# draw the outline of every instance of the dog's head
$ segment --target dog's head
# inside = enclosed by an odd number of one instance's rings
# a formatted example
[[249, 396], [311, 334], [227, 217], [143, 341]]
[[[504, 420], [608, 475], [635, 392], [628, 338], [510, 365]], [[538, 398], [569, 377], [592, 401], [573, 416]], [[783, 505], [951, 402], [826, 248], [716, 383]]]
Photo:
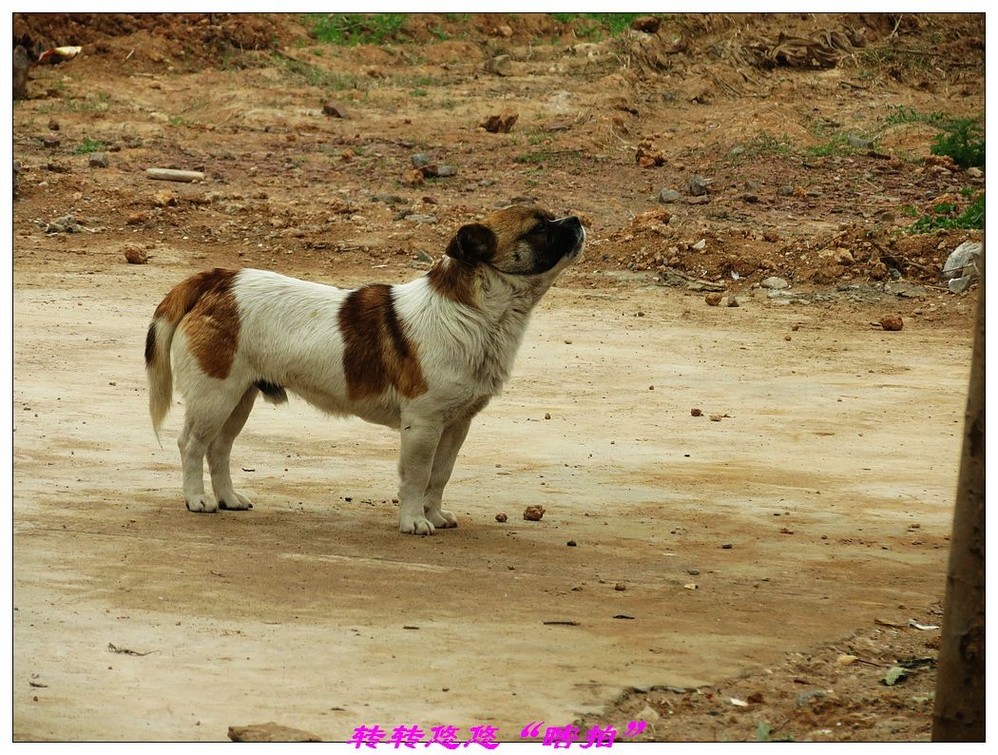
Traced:
[[480, 223], [473, 223], [461, 227], [450, 242], [446, 251], [447, 256], [465, 263], [485, 265], [501, 273], [511, 276], [542, 277], [552, 280], [566, 267], [581, 256], [585, 243], [586, 234], [580, 219], [573, 216], [557, 218], [549, 211], [530, 205], [514, 205], [491, 213]]

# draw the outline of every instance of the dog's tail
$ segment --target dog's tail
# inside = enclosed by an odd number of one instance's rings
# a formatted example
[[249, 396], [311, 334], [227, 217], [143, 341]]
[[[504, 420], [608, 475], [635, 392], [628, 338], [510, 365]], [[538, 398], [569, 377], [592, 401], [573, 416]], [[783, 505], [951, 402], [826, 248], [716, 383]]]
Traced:
[[157, 307], [147, 332], [145, 347], [145, 359], [149, 396], [149, 409], [154, 431], [159, 440], [160, 429], [172, 403], [173, 387], [173, 376], [171, 362], [171, 347], [175, 332], [181, 321], [206, 294], [228, 292], [236, 272], [227, 270], [215, 269], [190, 277], [172, 289]]
[[149, 409], [154, 431], [158, 441], [160, 437], [160, 429], [172, 403], [173, 385], [170, 351], [173, 337], [177, 325], [162, 317], [154, 317], [148, 328], [145, 349], [146, 372], [149, 391]]

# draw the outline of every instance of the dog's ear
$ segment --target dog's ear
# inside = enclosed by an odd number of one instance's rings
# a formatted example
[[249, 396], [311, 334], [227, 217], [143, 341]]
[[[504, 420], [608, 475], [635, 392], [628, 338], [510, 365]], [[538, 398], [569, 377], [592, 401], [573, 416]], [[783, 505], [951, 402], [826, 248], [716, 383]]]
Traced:
[[488, 261], [495, 255], [497, 247], [497, 239], [495, 233], [485, 225], [473, 223], [461, 227], [449, 243], [445, 254], [455, 259], [466, 262]]

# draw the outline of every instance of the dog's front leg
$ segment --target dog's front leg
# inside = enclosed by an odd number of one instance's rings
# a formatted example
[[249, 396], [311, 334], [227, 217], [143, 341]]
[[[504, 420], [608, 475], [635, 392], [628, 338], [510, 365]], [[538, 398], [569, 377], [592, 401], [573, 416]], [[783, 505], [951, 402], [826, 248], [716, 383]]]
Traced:
[[434, 533], [434, 526], [426, 516], [424, 509], [424, 495], [430, 480], [436, 450], [441, 438], [443, 428], [439, 423], [422, 421], [407, 421], [403, 419], [401, 430], [401, 448], [399, 465], [400, 487], [399, 491], [400, 509], [400, 532], [407, 534], [429, 535]]
[[450, 512], [442, 509], [442, 498], [444, 489], [450, 479], [457, 456], [467, 435], [472, 419], [471, 415], [456, 420], [446, 427], [440, 438], [434, 458], [430, 478], [424, 497], [424, 509], [427, 519], [437, 528], [457, 527], [457, 518]]

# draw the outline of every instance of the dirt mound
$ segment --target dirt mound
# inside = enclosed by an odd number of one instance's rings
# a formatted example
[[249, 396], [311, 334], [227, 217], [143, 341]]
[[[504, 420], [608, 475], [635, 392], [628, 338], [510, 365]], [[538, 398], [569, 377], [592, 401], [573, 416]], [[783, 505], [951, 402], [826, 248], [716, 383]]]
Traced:
[[45, 49], [67, 45], [82, 45], [88, 54], [117, 58], [127, 57], [156, 62], [168, 59], [192, 66], [218, 64], [222, 57], [236, 51], [272, 50], [291, 44], [296, 37], [304, 36], [305, 32], [293, 16], [242, 14], [172, 14], [160, 13], [138, 14], [108, 13], [52, 14], [45, 13], [32, 14], [15, 13], [13, 17], [14, 44], [23, 46], [36, 58]]

